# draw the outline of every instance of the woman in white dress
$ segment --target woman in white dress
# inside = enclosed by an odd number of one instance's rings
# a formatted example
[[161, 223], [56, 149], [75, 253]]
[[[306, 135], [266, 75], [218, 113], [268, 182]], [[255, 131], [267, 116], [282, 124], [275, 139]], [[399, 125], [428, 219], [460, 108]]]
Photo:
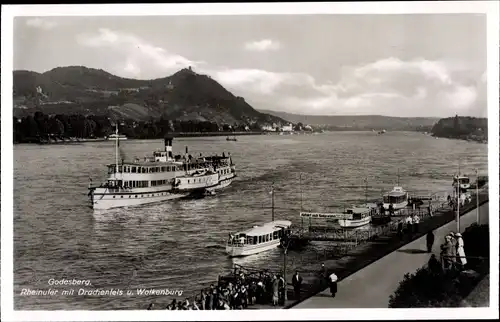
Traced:
[[459, 265], [463, 268], [467, 263], [464, 250], [464, 242], [461, 234], [460, 233], [456, 233], [455, 235], [456, 241], [456, 246], [457, 262], [462, 265]]

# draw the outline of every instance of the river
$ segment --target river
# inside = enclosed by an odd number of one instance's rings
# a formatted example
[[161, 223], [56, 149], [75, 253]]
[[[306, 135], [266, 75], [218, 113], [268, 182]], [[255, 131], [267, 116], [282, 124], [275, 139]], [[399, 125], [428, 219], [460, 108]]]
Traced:
[[[275, 184], [275, 219], [288, 219], [300, 224], [301, 189], [303, 210], [330, 211], [365, 201], [364, 177], [368, 178], [368, 199], [378, 198], [396, 184], [399, 168], [400, 184], [412, 193], [421, 194], [439, 193], [444, 196], [451, 191], [452, 176], [456, 174], [459, 159], [462, 173], [473, 175], [476, 167], [482, 175], [487, 173], [487, 145], [457, 140], [439, 139], [415, 132], [392, 132], [381, 135], [371, 132], [332, 132], [315, 135], [259, 136], [239, 136], [237, 142], [226, 141], [225, 137], [180, 138], [173, 141], [174, 153], [182, 153], [186, 145], [193, 154], [231, 152], [238, 176], [231, 186], [213, 196], [204, 199], [176, 201], [128, 209], [111, 210], [94, 217], [87, 198], [89, 176], [96, 182], [104, 181], [107, 171], [105, 164], [114, 163], [114, 142], [92, 142], [75, 145], [14, 145], [14, 271], [15, 309], [64, 310], [143, 309], [152, 301], [165, 303], [171, 299], [148, 296], [76, 296], [79, 286], [75, 286], [75, 295], [60, 295], [63, 288], [49, 285], [49, 279], [88, 279], [95, 288], [133, 289], [144, 288], [182, 290], [185, 297], [216, 281], [219, 274], [227, 273], [234, 263], [266, 268], [280, 268], [283, 259], [279, 249], [241, 259], [231, 259], [226, 256], [224, 244], [229, 232], [241, 230], [271, 220], [271, 184]], [[120, 142], [127, 158], [142, 157], [163, 146], [162, 140], [130, 140]], [[320, 246], [310, 245], [304, 252], [290, 252], [290, 271], [310, 260]], [[21, 296], [22, 288], [39, 289], [58, 289], [60, 294], [51, 296]]]

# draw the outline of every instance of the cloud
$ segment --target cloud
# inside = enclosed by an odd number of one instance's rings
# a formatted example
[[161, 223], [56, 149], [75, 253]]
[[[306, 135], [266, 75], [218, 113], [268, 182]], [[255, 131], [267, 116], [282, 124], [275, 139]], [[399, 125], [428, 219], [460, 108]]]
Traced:
[[53, 21], [45, 19], [40, 18], [36, 17], [38, 18], [33, 18], [29, 19], [26, 21], [26, 25], [29, 27], [37, 28], [41, 29], [48, 30], [55, 28], [57, 25], [57, 23]]
[[[407, 116], [448, 116], [456, 114], [484, 114], [478, 110], [487, 108], [479, 103], [483, 94], [477, 85], [485, 75], [478, 75], [476, 85], [471, 83], [472, 72], [461, 66], [459, 71], [455, 71], [453, 66], [444, 62], [421, 59], [405, 61], [392, 57], [357, 66], [347, 66], [342, 68], [338, 82], [320, 82], [312, 76], [304, 73], [278, 73], [254, 69], [237, 69], [221, 71], [215, 74], [216, 79], [239, 95], [261, 102], [275, 102], [273, 108], [289, 112], [332, 115], [337, 114], [377, 114]], [[260, 108], [271, 108], [267, 106]]]
[[[255, 108], [280, 110], [294, 113], [323, 115], [362, 114], [376, 114], [402, 116], [433, 116], [440, 117], [458, 114], [469, 115], [484, 115], [486, 110], [486, 94], [485, 73], [475, 73], [463, 63], [427, 60], [423, 58], [406, 61], [394, 57], [390, 57], [354, 66], [344, 66], [330, 79], [319, 79], [308, 73], [278, 72], [255, 68], [216, 66], [193, 60], [148, 42], [134, 35], [102, 28], [93, 34], [80, 34], [77, 39], [79, 44], [97, 51], [103, 68], [119, 76], [147, 79], [168, 76], [182, 68], [192, 66], [197, 72], [211, 76], [236, 95], [244, 97], [250, 102], [264, 102], [260, 104], [254, 104]], [[274, 43], [270, 40], [255, 42], [251, 48], [261, 50], [271, 48]]]
[[281, 45], [277, 42], [269, 39], [263, 39], [263, 40], [248, 42], [245, 45], [245, 49], [251, 51], [263, 52], [266, 51], [274, 51], [279, 49]]
[[155, 46], [133, 35], [114, 31], [106, 28], [100, 28], [97, 34], [81, 34], [77, 37], [77, 41], [80, 45], [93, 48], [102, 49], [104, 55], [113, 55], [109, 58], [115, 61], [123, 60], [122, 64], [116, 64], [114, 68], [113, 72], [121, 76], [150, 77], [147, 75], [156, 75], [159, 77], [164, 77], [170, 72], [174, 72], [180, 69], [190, 66], [194, 67], [203, 63], [192, 61], [180, 55], [169, 52], [163, 48]]

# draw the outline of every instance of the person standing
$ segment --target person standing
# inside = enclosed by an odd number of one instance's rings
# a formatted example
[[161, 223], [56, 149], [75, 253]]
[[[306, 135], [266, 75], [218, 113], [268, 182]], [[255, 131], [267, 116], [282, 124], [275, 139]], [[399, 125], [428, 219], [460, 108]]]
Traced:
[[206, 310], [206, 300], [207, 296], [205, 291], [204, 288], [201, 292], [200, 297], [200, 309], [202, 310]]
[[463, 239], [461, 233], [457, 233], [455, 234], [456, 242], [456, 247], [457, 261], [461, 269], [463, 269], [467, 263], [466, 257], [464, 250], [464, 244]]
[[214, 291], [213, 286], [212, 284], [205, 298], [205, 309], [208, 310], [213, 310], [215, 309], [214, 302], [215, 302], [214, 295]]
[[278, 304], [279, 294], [279, 282], [276, 276], [277, 275], [273, 276], [272, 289], [272, 300], [273, 306], [276, 306]]
[[416, 233], [418, 233], [419, 224], [420, 220], [420, 216], [419, 218], [418, 214], [414, 214], [413, 219], [412, 218], [414, 231]]
[[429, 232], [426, 237], [427, 251], [429, 253], [431, 253], [435, 237], [433, 233], [433, 231], [429, 231]]
[[321, 284], [324, 288], [325, 283], [328, 279], [326, 268], [323, 262], [321, 265], [320, 275], [321, 283]]
[[334, 297], [336, 296], [337, 290], [337, 282], [338, 278], [333, 272], [329, 277], [330, 288], [331, 296]]
[[278, 283], [279, 285], [279, 303], [280, 305], [284, 305], [285, 304], [285, 300], [286, 284], [284, 279], [283, 276], [279, 275]]
[[431, 272], [435, 274], [439, 273], [441, 271], [441, 267], [439, 262], [436, 258], [435, 254], [432, 254], [428, 262], [428, 267]]
[[388, 208], [388, 209], [390, 216], [394, 216], [394, 208], [392, 203], [391, 202]]
[[449, 236], [446, 236], [445, 250], [444, 254], [445, 256], [446, 268], [451, 269], [455, 268], [456, 251], [452, 236], [451, 238], [451, 235], [447, 235]]
[[398, 235], [401, 241], [403, 238], [403, 222], [404, 221], [400, 220], [399, 219], [397, 227]]
[[295, 299], [298, 300], [300, 297], [300, 292], [302, 281], [302, 277], [300, 276], [298, 271], [297, 270], [295, 274], [292, 278], [292, 283], [294, 290]]
[[407, 216], [406, 218], [407, 232], [409, 233], [410, 237], [411, 237], [413, 230], [412, 224], [413, 224], [412, 218], [411, 216]]

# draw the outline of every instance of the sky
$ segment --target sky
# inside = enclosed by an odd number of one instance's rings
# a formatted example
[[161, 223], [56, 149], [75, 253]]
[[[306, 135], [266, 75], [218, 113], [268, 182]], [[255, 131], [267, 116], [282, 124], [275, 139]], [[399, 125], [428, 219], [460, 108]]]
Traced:
[[102, 69], [121, 77], [148, 79], [166, 77], [190, 65], [196, 73], [209, 75], [237, 96], [241, 96], [255, 108], [311, 115], [381, 115], [407, 117], [447, 117], [457, 115], [486, 117], [486, 16], [480, 14], [330, 15], [276, 15], [101, 17], [16, 17], [14, 23], [14, 69], [44, 72], [56, 67], [76, 65]]

